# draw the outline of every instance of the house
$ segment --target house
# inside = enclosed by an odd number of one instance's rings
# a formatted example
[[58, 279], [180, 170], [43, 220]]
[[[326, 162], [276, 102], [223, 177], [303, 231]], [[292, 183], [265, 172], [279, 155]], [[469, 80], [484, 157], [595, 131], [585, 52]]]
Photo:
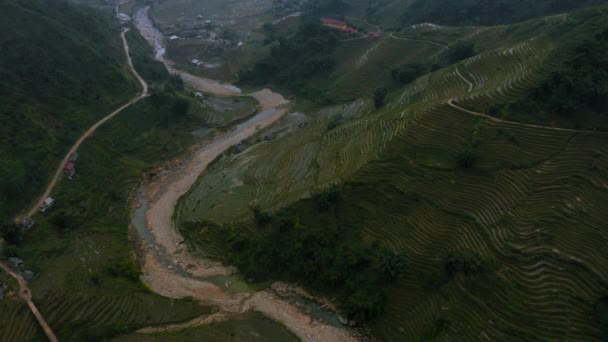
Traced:
[[368, 37], [375, 39], [381, 38], [379, 37], [383, 34], [382, 33], [381, 31], [376, 31], [374, 32], [370, 32], [368, 35]]
[[74, 162], [78, 159], [79, 155], [77, 152], [74, 152], [70, 154], [69, 159], [70, 162]]
[[202, 100], [204, 99], [204, 97], [203, 93], [199, 92], [195, 92], [194, 95], [197, 99]]
[[122, 23], [125, 23], [131, 21], [131, 20], [130, 16], [124, 13], [119, 13], [118, 12], [117, 17]]
[[348, 26], [345, 22], [333, 19], [325, 18], [321, 18], [321, 25], [327, 27], [345, 32], [350, 33], [358, 33], [358, 30], [355, 29]]
[[179, 38], [179, 36], [175, 35], [173, 35], [168, 38], [172, 41], [180, 39]]
[[71, 162], [70, 162], [65, 165], [63, 173], [65, 174], [63, 175], [69, 178], [67, 179], [72, 179], [76, 172], [75, 168], [75, 164]]
[[25, 218], [19, 222], [20, 226], [25, 230], [31, 229], [36, 223], [36, 221], [30, 217], [27, 217]]
[[31, 271], [29, 270], [25, 270], [25, 271], [21, 273], [22, 278], [27, 281], [31, 281], [34, 277], [35, 274]]
[[49, 197], [43, 201], [40, 207], [41, 208], [41, 212], [44, 212], [50, 208], [54, 205], [55, 201], [53, 198]]
[[23, 261], [20, 259], [16, 257], [9, 257], [8, 260], [8, 265], [14, 269], [20, 269], [23, 265]]

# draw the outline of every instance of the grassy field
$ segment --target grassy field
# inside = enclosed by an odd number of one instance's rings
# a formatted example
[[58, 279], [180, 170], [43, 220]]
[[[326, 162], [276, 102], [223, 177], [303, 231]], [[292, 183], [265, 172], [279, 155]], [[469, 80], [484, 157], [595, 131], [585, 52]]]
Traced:
[[[468, 114], [446, 104], [451, 98], [467, 109], [482, 111], [494, 104], [518, 98], [537, 85], [553, 67], [554, 54], [572, 27], [588, 19], [583, 15], [570, 20], [536, 20], [516, 26], [490, 29], [470, 28], [447, 32], [476, 41], [479, 55], [426, 75], [398, 90], [391, 91], [386, 107], [376, 111], [370, 101], [360, 100], [306, 114], [292, 113], [270, 130], [248, 141], [245, 152], [220, 156], [179, 204], [177, 220], [181, 225], [202, 220], [252, 229], [253, 207], [272, 212], [284, 207], [298, 207], [293, 203], [333, 184], [343, 184], [340, 200], [353, 208], [351, 219], [363, 225], [367, 244], [376, 241], [408, 257], [408, 272], [391, 291], [384, 315], [369, 324], [374, 334], [382, 340], [518, 340], [527, 341], [580, 340], [599, 341], [607, 338], [602, 326], [607, 289], [604, 223], [608, 218], [602, 204], [608, 201], [608, 151], [604, 134], [553, 130], [493, 121]], [[418, 56], [431, 56], [438, 51], [417, 42], [394, 41], [395, 47], [386, 50], [370, 41], [354, 41], [351, 52], [343, 45], [340, 54], [353, 56], [352, 61], [363, 61], [360, 75], [345, 65], [335, 73], [370, 79], [381, 76], [364, 62], [384, 55], [395, 64], [416, 56], [414, 49], [427, 49]], [[202, 253], [210, 257], [221, 256], [223, 249], [218, 231], [209, 230], [188, 236]], [[447, 264], [451, 255], [470, 255], [494, 266], [484, 271], [450, 272]], [[346, 81], [340, 92], [346, 97], [370, 92], [366, 82]], [[441, 42], [439, 30], [432, 32], [433, 40]], [[301, 224], [306, 227], [306, 217], [301, 217]], [[367, 191], [370, 187], [387, 191]], [[463, 161], [464, 154], [473, 157]]]

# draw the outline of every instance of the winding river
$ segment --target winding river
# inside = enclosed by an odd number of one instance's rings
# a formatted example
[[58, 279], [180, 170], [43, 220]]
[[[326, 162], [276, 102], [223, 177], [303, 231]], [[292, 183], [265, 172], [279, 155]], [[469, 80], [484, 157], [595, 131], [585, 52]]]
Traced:
[[[165, 56], [164, 36], [153, 25], [148, 15], [148, 8], [141, 8], [136, 13], [134, 23], [141, 34], [155, 50], [156, 58], [164, 63], [169, 71], [180, 75], [189, 86], [211, 94], [235, 96], [253, 96], [260, 104], [261, 110], [254, 117], [194, 149], [184, 158], [170, 163], [157, 173], [156, 177], [141, 188], [135, 201], [132, 223], [138, 234], [139, 250], [143, 273], [142, 279], [151, 290], [163, 296], [174, 298], [192, 297], [219, 307], [219, 312], [178, 325], [142, 329], [141, 332], [150, 332], [179, 329], [225, 320], [252, 309], [260, 312], [274, 320], [280, 322], [303, 341], [352, 341], [357, 339], [354, 332], [341, 326], [334, 314], [319, 309], [319, 301], [308, 294], [302, 289], [290, 284], [275, 283], [265, 290], [257, 291], [239, 277], [235, 269], [191, 254], [184, 244], [183, 238], [173, 222], [174, 209], [179, 199], [189, 190], [204, 171], [207, 165], [227, 149], [279, 120], [289, 111], [290, 105], [282, 96], [267, 89], [248, 95], [241, 95], [241, 90], [234, 86], [203, 78], [180, 71]], [[330, 303], [324, 302], [325, 307], [331, 307]]]

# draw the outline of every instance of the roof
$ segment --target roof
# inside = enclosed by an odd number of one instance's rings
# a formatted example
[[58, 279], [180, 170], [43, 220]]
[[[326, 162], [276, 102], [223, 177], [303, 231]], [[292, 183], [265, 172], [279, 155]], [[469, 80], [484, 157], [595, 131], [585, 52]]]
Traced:
[[67, 163], [65, 167], [65, 170], [74, 170], [75, 168], [75, 167], [74, 163]]
[[346, 23], [345, 22], [334, 19], [326, 18], [321, 18], [320, 21], [326, 24], [331, 24], [346, 25]]
[[50, 197], [46, 199], [45, 200], [43, 203], [48, 205], [49, 204], [53, 203], [54, 201], [54, 199]]

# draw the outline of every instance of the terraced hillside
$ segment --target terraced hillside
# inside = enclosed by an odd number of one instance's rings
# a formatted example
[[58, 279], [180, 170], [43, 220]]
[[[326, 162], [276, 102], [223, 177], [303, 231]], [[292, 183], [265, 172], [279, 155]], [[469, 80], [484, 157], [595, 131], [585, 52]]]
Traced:
[[[448, 340], [509, 340], [536, 341], [573, 340], [598, 341], [604, 339], [595, 309], [608, 293], [606, 211], [603, 204], [608, 202], [608, 134], [535, 126], [495, 119], [483, 114], [490, 105], [523, 96], [553, 69], [554, 53], [571, 28], [588, 19], [589, 12], [557, 21], [545, 18], [510, 27], [462, 29], [457, 33], [478, 43], [478, 55], [424, 76], [392, 93], [385, 108], [376, 111], [370, 101], [363, 99], [311, 113], [293, 113], [274, 128], [245, 143], [248, 148], [220, 157], [179, 204], [177, 222], [182, 227], [201, 220], [252, 228], [253, 207], [274, 212], [333, 184], [341, 184], [340, 202], [356, 209], [353, 220], [362, 224], [367, 242], [376, 241], [408, 256], [408, 272], [391, 291], [385, 313], [369, 325], [380, 339], [395, 341], [427, 339]], [[217, 229], [212, 226], [189, 236], [203, 254], [213, 257], [223, 253]], [[352, 61], [362, 69], [380, 47], [371, 44], [360, 49], [367, 52]], [[438, 51], [423, 44], [408, 43], [401, 48], [424, 49], [418, 58], [435, 55]], [[344, 81], [345, 93], [361, 86]], [[431, 33], [440, 39], [441, 29]], [[607, 16], [601, 10], [592, 15]], [[411, 39], [404, 33], [395, 37]]]

